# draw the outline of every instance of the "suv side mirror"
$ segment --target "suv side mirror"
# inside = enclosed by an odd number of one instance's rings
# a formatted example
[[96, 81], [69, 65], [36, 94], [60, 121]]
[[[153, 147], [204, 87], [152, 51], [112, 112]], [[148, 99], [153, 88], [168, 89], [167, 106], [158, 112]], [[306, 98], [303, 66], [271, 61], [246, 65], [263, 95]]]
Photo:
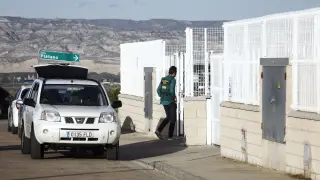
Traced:
[[23, 100], [20, 99], [16, 101], [16, 104], [21, 105], [23, 105]]
[[26, 104], [24, 105], [35, 107], [36, 104], [34, 100], [29, 98], [25, 98], [27, 99], [24, 99], [23, 104]]
[[113, 101], [111, 105], [114, 109], [116, 109], [122, 107], [122, 101], [118, 100], [114, 101]]

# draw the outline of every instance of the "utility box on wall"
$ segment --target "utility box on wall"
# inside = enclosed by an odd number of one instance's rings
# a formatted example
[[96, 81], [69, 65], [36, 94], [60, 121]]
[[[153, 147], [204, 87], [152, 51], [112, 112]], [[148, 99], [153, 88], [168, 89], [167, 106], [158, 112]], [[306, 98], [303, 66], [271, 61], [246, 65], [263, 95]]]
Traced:
[[286, 66], [290, 63], [288, 58], [260, 58], [260, 64], [262, 67], [261, 80], [262, 78], [262, 124], [263, 138], [267, 140], [272, 141], [279, 143], [284, 143], [285, 141], [286, 107]]
[[153, 84], [152, 79], [153, 67], [145, 67], [144, 70], [144, 93], [145, 91], [144, 98], [144, 106], [145, 118], [150, 119], [152, 119], [153, 105], [153, 96], [152, 92], [153, 90], [152, 86]]

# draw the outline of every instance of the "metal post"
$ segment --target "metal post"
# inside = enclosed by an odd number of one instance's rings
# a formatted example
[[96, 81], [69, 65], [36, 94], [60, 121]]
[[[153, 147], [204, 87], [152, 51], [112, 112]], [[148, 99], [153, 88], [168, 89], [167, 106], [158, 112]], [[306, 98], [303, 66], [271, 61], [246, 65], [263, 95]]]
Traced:
[[190, 94], [192, 98], [194, 95], [194, 85], [193, 81], [194, 77], [194, 69], [193, 54], [193, 29], [190, 29], [190, 76], [189, 74], [191, 82], [190, 83]]
[[298, 95], [298, 62], [297, 64], [298, 56], [298, 19], [299, 18], [295, 17], [293, 19], [293, 32], [292, 36], [293, 41], [292, 52], [292, 95], [293, 93], [292, 99], [292, 103], [291, 108], [294, 110], [296, 110], [298, 103], [297, 97]]
[[251, 101], [252, 97], [252, 94], [250, 94], [250, 86], [247, 86], [251, 83], [250, 74], [250, 66], [252, 65], [246, 60], [249, 59], [249, 53], [248, 44], [249, 46], [248, 40], [249, 42], [248, 33], [248, 25], [245, 25], [244, 27], [243, 42], [244, 58], [243, 60], [249, 63], [245, 65], [243, 69], [245, 71], [243, 72], [244, 78], [246, 83], [249, 83], [247, 84], [241, 84], [242, 93], [243, 92], [245, 92], [241, 95], [242, 100], [244, 100], [244, 102], [248, 104], [252, 103]]
[[176, 95], [177, 103], [176, 120], [177, 123], [176, 128], [176, 133], [178, 137], [180, 135], [179, 131], [180, 133], [180, 107], [179, 105], [181, 100], [180, 97], [180, 89], [181, 77], [179, 72], [178, 74], [180, 67], [181, 69], [180, 64], [180, 53], [175, 53], [174, 55], [177, 68], [178, 68], [178, 71], [176, 77]]
[[[317, 77], [320, 77], [320, 64], [318, 60], [318, 55], [317, 53], [319, 41], [319, 27], [320, 29], [319, 22], [319, 14], [316, 14], [314, 18], [314, 36], [313, 53], [313, 61], [316, 66], [317, 71]], [[318, 94], [317, 99], [317, 113], [320, 114], [320, 97]], [[317, 78], [316, 86], [317, 92], [320, 92], [320, 78]]]
[[204, 54], [205, 60], [204, 58], [205, 62], [205, 96], [208, 96], [209, 94], [209, 63], [208, 61], [209, 57], [208, 59], [207, 44], [207, 28], [204, 28]]
[[223, 94], [223, 100], [228, 100], [229, 98], [229, 79], [230, 75], [229, 70], [230, 68], [227, 63], [229, 61], [228, 58], [228, 35], [227, 37], [228, 31], [228, 29], [225, 25], [224, 28], [224, 49], [223, 69], [224, 69], [223, 76]]
[[180, 73], [180, 95], [179, 93], [180, 102], [179, 107], [180, 105], [180, 135], [184, 135], [184, 99], [185, 79], [185, 54], [183, 51], [182, 56], [182, 58], [180, 62], [180, 68], [181, 66]]
[[[38, 53], [38, 57], [37, 59], [38, 61], [37, 63], [39, 66], [40, 62], [40, 53], [42, 49], [39, 49]], [[38, 73], [36, 73], [36, 70], [34, 70], [36, 74], [36, 76], [37, 80], [39, 78]]]
[[191, 69], [190, 71], [191, 52], [191, 39], [190, 35], [191, 33], [190, 28], [186, 28], [185, 32], [186, 38], [186, 47], [185, 70], [185, 93], [188, 97], [189, 96], [191, 95], [191, 91], [190, 87], [192, 82], [193, 82], [191, 78], [190, 80], [191, 75], [190, 77]]

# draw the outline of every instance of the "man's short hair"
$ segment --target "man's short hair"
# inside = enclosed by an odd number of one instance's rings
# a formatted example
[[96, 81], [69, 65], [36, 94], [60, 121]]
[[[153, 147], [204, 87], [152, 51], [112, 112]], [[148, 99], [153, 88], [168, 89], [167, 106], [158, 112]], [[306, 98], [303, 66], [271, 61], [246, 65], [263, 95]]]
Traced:
[[171, 75], [175, 73], [177, 73], [177, 68], [175, 66], [171, 66], [169, 69], [169, 74]]

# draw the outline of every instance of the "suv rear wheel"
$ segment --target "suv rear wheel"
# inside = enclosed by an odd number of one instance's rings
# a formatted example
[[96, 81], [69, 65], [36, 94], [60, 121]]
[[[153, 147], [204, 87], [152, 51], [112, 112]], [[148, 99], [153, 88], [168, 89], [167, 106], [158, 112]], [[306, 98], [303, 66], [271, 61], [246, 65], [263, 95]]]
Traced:
[[44, 156], [44, 146], [38, 142], [36, 138], [34, 132], [34, 128], [32, 124], [31, 133], [31, 158], [34, 159], [42, 159]]
[[31, 143], [29, 137], [28, 139], [25, 135], [23, 124], [21, 127], [21, 140], [20, 138], [21, 142], [21, 153], [24, 154], [30, 154], [30, 148], [31, 144], [29, 143]]
[[[8, 124], [7, 131], [10, 132], [11, 132], [11, 127], [12, 129], [11, 122], [11, 116], [9, 113], [8, 120]], [[1, 117], [1, 113], [0, 115]], [[0, 106], [0, 108], [1, 108], [1, 107]]]
[[13, 134], [17, 134], [18, 130], [18, 127], [14, 127], [13, 123], [12, 122], [11, 133]]

